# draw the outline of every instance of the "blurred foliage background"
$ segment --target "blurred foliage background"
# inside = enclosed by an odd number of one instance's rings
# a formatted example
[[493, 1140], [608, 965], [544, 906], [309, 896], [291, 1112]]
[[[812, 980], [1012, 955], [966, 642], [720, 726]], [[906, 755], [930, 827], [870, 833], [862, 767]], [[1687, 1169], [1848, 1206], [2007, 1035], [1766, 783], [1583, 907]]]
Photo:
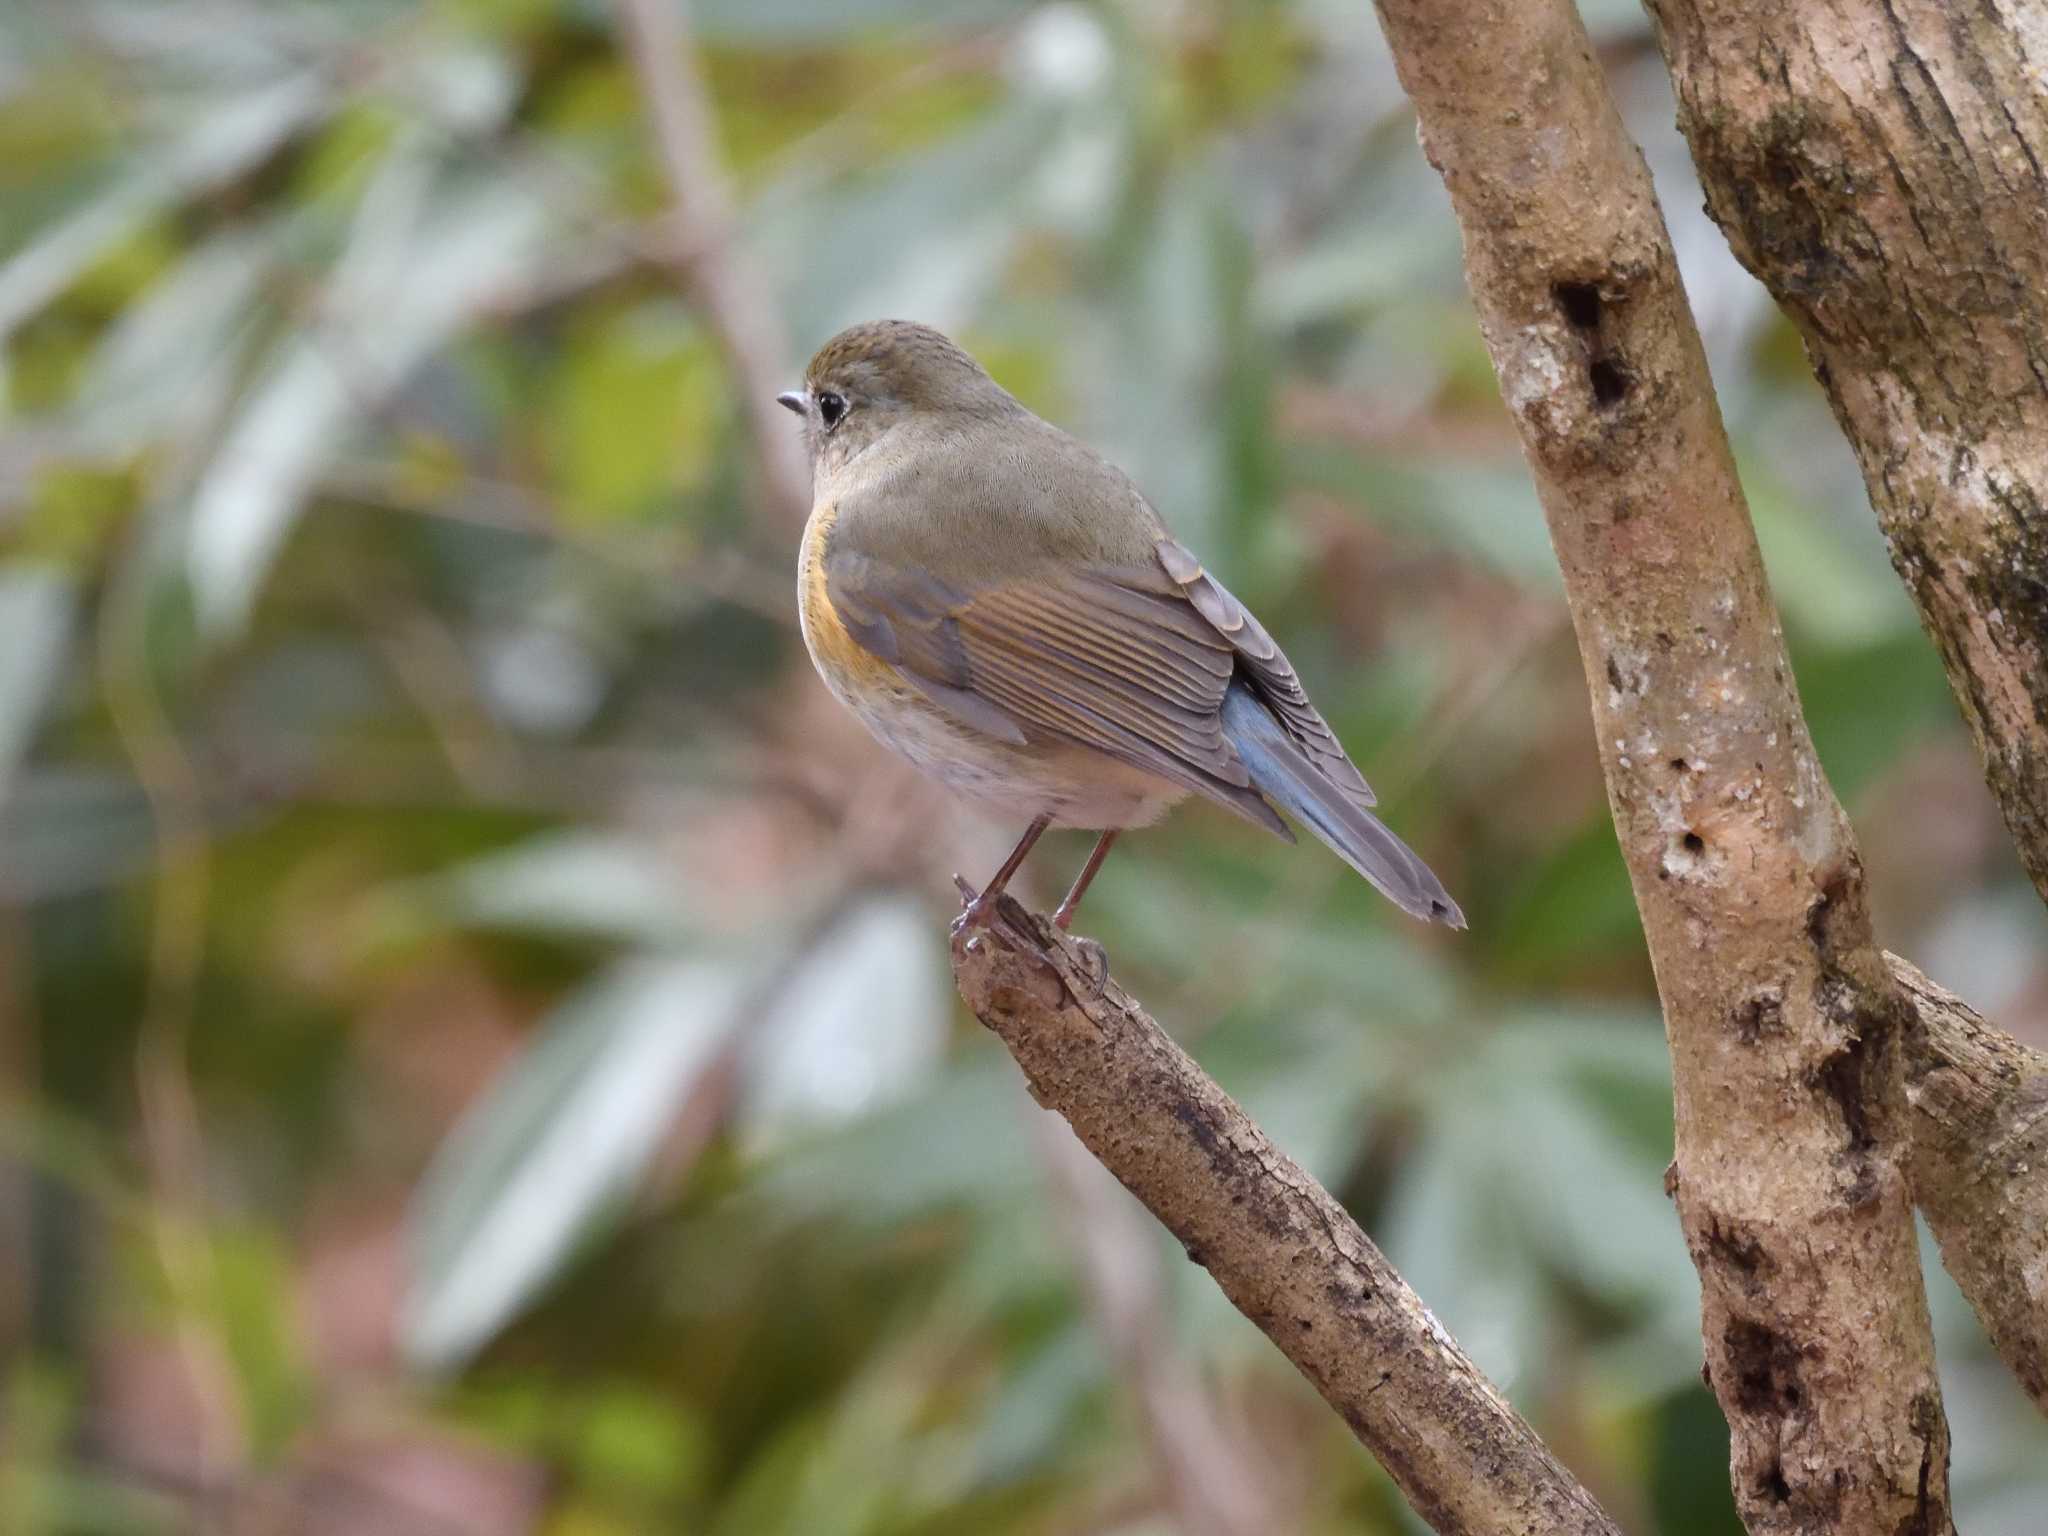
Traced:
[[[1542, 527], [1461, 288], [1456, 231], [1360, 0], [702, 1], [688, 21], [741, 223], [730, 250], [688, 246], [616, 14], [595, 0], [7, 0], [0, 21], [0, 1528], [13, 1534], [230, 1531], [868, 1536], [1413, 1531], [1416, 1523], [1342, 1426], [1026, 1095], [1014, 1066], [953, 1001], [942, 947], [951, 869], [985, 872], [1015, 832], [959, 814], [880, 755], [813, 681], [793, 625], [794, 524], [769, 500], [728, 358], [676, 269], [728, 259], [768, 294], [784, 380], [840, 324], [897, 313], [954, 331], [1024, 400], [1109, 450], [1283, 640], [1400, 826], [1465, 903], [1469, 935], [1408, 925], [1332, 859], [1198, 808], [1118, 847], [1085, 916], [1129, 984], [1286, 1146], [1340, 1192], [1447, 1323], [1632, 1531], [1734, 1533], [1721, 1422], [1700, 1382], [1694, 1283], [1660, 1180], [1670, 1141], [1666, 1063], [1651, 981], [1591, 749], [1582, 678]], [[2048, 1045], [2048, 925], [2021, 877], [1795, 337], [1703, 220], [1659, 65], [1633, 4], [1588, 0], [1586, 15], [1665, 193], [1826, 764], [1863, 833], [1885, 940], [2025, 1038]], [[1976, 1536], [2036, 1536], [2048, 1501], [2048, 1439], [1930, 1258], [1961, 1524]], [[1086, 841], [1050, 839], [1030, 894], [1055, 894]]]

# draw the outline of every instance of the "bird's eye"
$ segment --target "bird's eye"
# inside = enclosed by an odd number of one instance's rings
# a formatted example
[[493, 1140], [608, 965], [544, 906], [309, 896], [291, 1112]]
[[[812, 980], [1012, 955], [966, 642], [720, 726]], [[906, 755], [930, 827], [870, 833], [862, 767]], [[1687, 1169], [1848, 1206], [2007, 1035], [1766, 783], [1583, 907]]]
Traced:
[[820, 416], [827, 431], [833, 429], [845, 416], [848, 404], [842, 395], [831, 391], [821, 391], [816, 399]]

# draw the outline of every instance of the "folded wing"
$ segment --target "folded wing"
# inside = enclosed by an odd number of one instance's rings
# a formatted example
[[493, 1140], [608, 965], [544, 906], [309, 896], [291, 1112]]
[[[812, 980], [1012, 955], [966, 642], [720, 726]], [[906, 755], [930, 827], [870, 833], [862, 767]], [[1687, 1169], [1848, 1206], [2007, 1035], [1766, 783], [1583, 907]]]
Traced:
[[1190, 603], [1233, 648], [1253, 692], [1273, 714], [1290, 741], [1343, 794], [1361, 808], [1373, 808], [1377, 798], [1306, 694], [1291, 663], [1256, 618], [1178, 542], [1167, 538], [1156, 545], [1161, 566]]
[[1236, 650], [1160, 571], [1089, 569], [1042, 571], [968, 591], [848, 549], [828, 552], [825, 564], [828, 597], [851, 636], [962, 723], [1002, 740], [1050, 739], [1084, 745], [1208, 797], [1290, 840], [1285, 823], [1252, 786], [1247, 768], [1223, 732], [1220, 707], [1236, 666]]

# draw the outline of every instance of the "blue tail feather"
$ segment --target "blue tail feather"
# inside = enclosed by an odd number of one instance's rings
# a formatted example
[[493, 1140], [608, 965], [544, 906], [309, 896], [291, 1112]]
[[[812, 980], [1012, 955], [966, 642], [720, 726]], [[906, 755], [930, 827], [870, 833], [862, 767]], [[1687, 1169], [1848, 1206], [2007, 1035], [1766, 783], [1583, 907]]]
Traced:
[[1466, 927], [1462, 912], [1421, 858], [1362, 805], [1322, 774], [1286, 733], [1281, 724], [1241, 679], [1232, 679], [1221, 708], [1222, 730], [1245, 765], [1256, 789], [1304, 825], [1394, 903], [1413, 916], [1457, 928]]

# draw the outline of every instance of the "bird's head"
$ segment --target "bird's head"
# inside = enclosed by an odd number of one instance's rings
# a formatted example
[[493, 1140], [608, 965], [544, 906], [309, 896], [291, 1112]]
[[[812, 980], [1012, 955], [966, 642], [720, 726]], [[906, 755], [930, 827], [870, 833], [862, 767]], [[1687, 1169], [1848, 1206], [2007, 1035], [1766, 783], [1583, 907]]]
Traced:
[[784, 392], [777, 401], [801, 417], [814, 470], [827, 473], [913, 419], [997, 414], [1021, 409], [976, 360], [936, 329], [911, 321], [883, 320], [858, 324], [839, 333], [821, 347], [806, 369], [803, 389]]

